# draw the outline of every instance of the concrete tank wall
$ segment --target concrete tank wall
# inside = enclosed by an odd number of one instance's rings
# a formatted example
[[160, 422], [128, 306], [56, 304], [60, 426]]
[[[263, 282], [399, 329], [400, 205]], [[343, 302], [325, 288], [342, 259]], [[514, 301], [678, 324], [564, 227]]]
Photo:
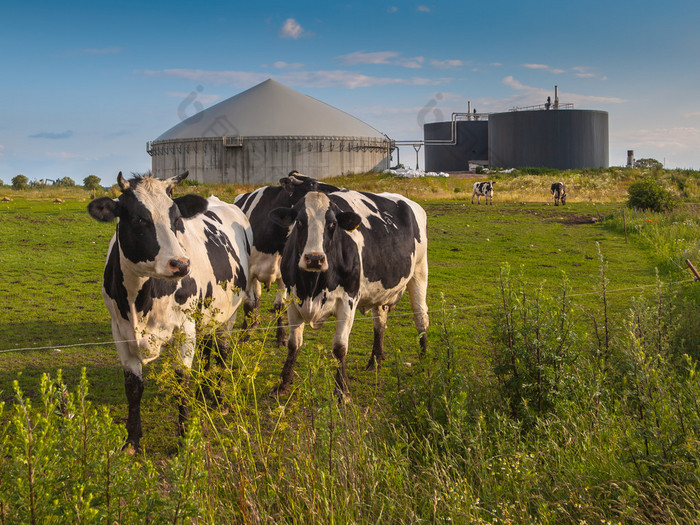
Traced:
[[274, 183], [293, 170], [318, 179], [336, 175], [380, 171], [389, 168], [391, 149], [390, 141], [371, 138], [337, 137], [219, 137], [215, 138], [180, 139], [151, 142], [149, 152], [152, 157], [152, 171], [159, 177], [170, 177], [188, 170], [190, 180], [206, 183], [222, 183], [259, 184]]
[[531, 167], [547, 167], [561, 170], [609, 167], [608, 112], [592, 110], [561, 110], [550, 110], [518, 111], [490, 114], [488, 131], [489, 165], [504, 168]]
[[426, 171], [467, 171], [469, 161], [486, 161], [488, 157], [488, 133], [489, 125], [488, 121], [464, 121], [460, 120], [455, 122], [457, 143], [453, 145], [446, 145], [428, 144], [429, 140], [444, 140], [448, 141], [452, 139], [452, 122], [437, 122], [424, 125], [425, 152], [424, 153]]

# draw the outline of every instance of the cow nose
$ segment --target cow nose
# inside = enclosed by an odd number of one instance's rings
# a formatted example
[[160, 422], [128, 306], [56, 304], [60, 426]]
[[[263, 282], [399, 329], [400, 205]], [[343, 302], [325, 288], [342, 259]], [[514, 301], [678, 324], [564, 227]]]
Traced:
[[187, 258], [181, 257], [169, 259], [168, 267], [173, 277], [182, 277], [188, 274], [190, 269], [190, 260]]
[[325, 255], [321, 254], [313, 253], [308, 254], [304, 254], [306, 269], [321, 269], [325, 261]]

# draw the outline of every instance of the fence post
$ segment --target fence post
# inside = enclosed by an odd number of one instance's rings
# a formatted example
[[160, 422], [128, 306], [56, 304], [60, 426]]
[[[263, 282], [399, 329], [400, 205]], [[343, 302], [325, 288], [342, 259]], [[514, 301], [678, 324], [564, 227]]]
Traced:
[[685, 261], [688, 266], [695, 277], [695, 282], [700, 281], [700, 274], [696, 268], [694, 266], [690, 260], [691, 259], [686, 259]]

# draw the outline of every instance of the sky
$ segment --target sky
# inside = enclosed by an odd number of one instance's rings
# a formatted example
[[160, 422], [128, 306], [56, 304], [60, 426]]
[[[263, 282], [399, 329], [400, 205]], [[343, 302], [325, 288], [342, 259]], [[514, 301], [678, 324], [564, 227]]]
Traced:
[[493, 0], [479, 3], [462, 0], [425, 2], [240, 2], [130, 2], [28, 2], [4, 2], [0, 8], [0, 177], [6, 184], [18, 173], [35, 180], [69, 177], [79, 183], [91, 173], [101, 178], [103, 186], [114, 183], [118, 172], [144, 172], [151, 167], [145, 145], [187, 117], [270, 78], [354, 115], [397, 141], [423, 139], [422, 124], [450, 119], [451, 112], [465, 112], [468, 100], [480, 112], [502, 112], [517, 106], [542, 105], [558, 85], [560, 103], [609, 112], [610, 166], [625, 165], [627, 149], [634, 150], [636, 158], [656, 158], [668, 168], [700, 168], [700, 3], [694, 1], [598, 0], [583, 2]]

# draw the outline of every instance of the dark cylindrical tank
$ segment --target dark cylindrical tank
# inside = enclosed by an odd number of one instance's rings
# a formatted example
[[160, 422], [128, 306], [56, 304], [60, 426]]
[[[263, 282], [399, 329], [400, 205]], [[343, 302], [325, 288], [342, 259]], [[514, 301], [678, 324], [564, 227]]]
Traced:
[[545, 167], [564, 170], [568, 169], [605, 168], [609, 167], [608, 113], [603, 111], [588, 110], [560, 109], [558, 110], [539, 110], [517, 111], [490, 114], [488, 131], [489, 157], [489, 165], [505, 168], [530, 167]]
[[436, 144], [431, 144], [430, 140], [451, 141], [452, 137], [452, 122], [437, 122], [424, 125], [425, 152], [424, 150], [425, 166], [426, 171], [467, 171], [469, 161], [488, 161], [488, 131], [489, 125], [488, 121], [464, 120], [457, 120], [456, 125], [456, 144], [452, 145]]

